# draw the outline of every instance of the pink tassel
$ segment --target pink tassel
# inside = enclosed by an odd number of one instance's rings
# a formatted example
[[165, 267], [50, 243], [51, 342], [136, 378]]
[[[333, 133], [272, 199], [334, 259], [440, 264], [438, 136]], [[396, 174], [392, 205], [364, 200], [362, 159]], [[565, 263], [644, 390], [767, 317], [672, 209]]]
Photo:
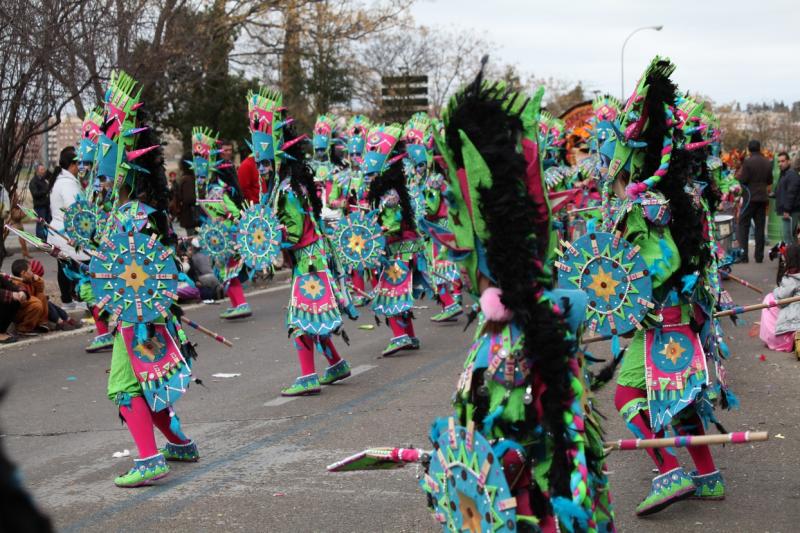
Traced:
[[509, 322], [513, 316], [513, 312], [503, 305], [501, 300], [502, 292], [499, 288], [494, 287], [490, 287], [483, 292], [480, 298], [480, 305], [485, 317], [490, 321], [499, 322]]
[[647, 191], [648, 187], [644, 182], [634, 182], [627, 185], [625, 190], [627, 195], [631, 200], [635, 200], [640, 197], [643, 193]]

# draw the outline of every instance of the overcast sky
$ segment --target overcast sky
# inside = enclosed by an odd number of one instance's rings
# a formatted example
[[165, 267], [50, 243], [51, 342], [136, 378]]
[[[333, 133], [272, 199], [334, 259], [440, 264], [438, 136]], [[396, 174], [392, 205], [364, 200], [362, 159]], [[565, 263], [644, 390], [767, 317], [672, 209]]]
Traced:
[[620, 95], [620, 50], [625, 37], [637, 27], [662, 24], [664, 28], [659, 32], [648, 30], [640, 32], [631, 38], [625, 50], [625, 91], [627, 97], [641, 72], [655, 54], [667, 55], [678, 65], [673, 79], [684, 89], [707, 95], [717, 103], [783, 100], [788, 104], [800, 99], [800, 3], [795, 0], [593, 0], [417, 0], [411, 11], [418, 23], [433, 27], [470, 28], [482, 33], [499, 47], [489, 52], [494, 62], [513, 63], [524, 73], [584, 82], [585, 88]]

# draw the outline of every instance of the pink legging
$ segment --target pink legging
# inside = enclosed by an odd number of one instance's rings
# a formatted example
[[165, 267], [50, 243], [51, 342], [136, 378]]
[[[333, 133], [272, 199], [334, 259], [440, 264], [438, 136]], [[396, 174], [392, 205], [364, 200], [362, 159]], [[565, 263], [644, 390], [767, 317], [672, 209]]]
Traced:
[[190, 441], [181, 438], [173, 432], [170, 426], [170, 418], [168, 408], [153, 414], [143, 397], [132, 397], [130, 406], [120, 406], [119, 410], [127, 425], [130, 433], [133, 438], [138, 450], [140, 458], [152, 457], [158, 453], [153, 429], [154, 425], [172, 444], [185, 444]]
[[411, 317], [405, 318], [401, 315], [396, 315], [398, 316], [389, 317], [388, 322], [394, 337], [398, 337], [405, 334], [411, 337], [415, 337], [413, 322]]
[[[700, 476], [717, 471], [712, 457], [709, 446], [691, 446], [687, 448]], [[665, 473], [681, 466], [675, 456], [665, 451], [658, 453], [653, 449], [646, 449], [646, 451], [658, 468], [660, 473]], [[638, 398], [646, 398], [646, 391], [637, 388], [618, 385], [615, 394], [615, 406], [619, 411], [629, 402]], [[693, 413], [692, 415], [674, 424], [677, 433], [681, 435], [704, 435], [704, 428], [697, 414]], [[629, 423], [635, 426], [646, 439], [663, 437], [663, 431], [654, 433], [645, 417], [646, 411], [639, 411]]]
[[96, 331], [98, 336], [107, 334], [109, 331], [108, 322], [100, 317], [100, 312], [97, 306], [92, 306], [91, 309], [92, 314], [95, 321]]
[[229, 282], [228, 291], [228, 296], [231, 302], [232, 307], [237, 307], [247, 302], [246, 301], [242, 285], [238, 278], [234, 278]]
[[[301, 369], [301, 375], [305, 376], [316, 373], [314, 358], [314, 340], [310, 335], [304, 334], [294, 339], [295, 344]], [[342, 360], [330, 337], [326, 336], [319, 339], [320, 346], [322, 347], [322, 353], [328, 361], [329, 367]]]
[[455, 303], [455, 298], [461, 294], [462, 283], [460, 279], [455, 281], [451, 285], [445, 284], [438, 285], [438, 291], [443, 309]]

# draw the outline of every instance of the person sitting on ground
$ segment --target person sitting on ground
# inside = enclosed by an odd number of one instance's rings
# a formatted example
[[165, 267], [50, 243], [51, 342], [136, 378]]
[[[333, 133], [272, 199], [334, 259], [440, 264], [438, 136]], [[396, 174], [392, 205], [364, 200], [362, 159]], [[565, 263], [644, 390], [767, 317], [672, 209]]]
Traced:
[[17, 337], [7, 332], [21, 306], [21, 303], [27, 299], [27, 294], [17, 288], [11, 280], [5, 275], [0, 275], [0, 344], [9, 344], [17, 341]]
[[[67, 312], [56, 304], [48, 297], [44, 295], [44, 300], [47, 307], [47, 316], [51, 326], [59, 330], [67, 331], [75, 329], [79, 327], [75, 320], [71, 318]], [[41, 278], [44, 283], [44, 267], [40, 261], [36, 260], [31, 260], [28, 264], [28, 272]], [[26, 279], [25, 271], [19, 277]], [[46, 289], [42, 291], [46, 294]], [[19, 261], [21, 269], [21, 261]]]
[[[769, 349], [778, 351], [789, 352], [793, 351], [795, 334], [800, 328], [800, 301], [779, 308], [775, 307], [762, 309], [759, 336]], [[771, 304], [775, 301], [800, 295], [800, 245], [792, 244], [786, 247], [785, 256], [785, 270], [778, 286], [764, 298], [764, 304]]]
[[224, 298], [224, 291], [223, 286], [214, 272], [210, 258], [205, 252], [201, 250], [198, 238], [193, 238], [187, 250], [187, 256], [190, 266], [188, 273], [189, 277], [194, 281], [201, 294], [204, 301], [213, 300], [219, 300]]
[[12, 275], [19, 279], [14, 281], [18, 289], [24, 291], [27, 295], [15, 317], [16, 332], [22, 335], [28, 335], [37, 332], [48, 332], [49, 328], [47, 324], [48, 313], [47, 298], [44, 292], [44, 280], [30, 271], [29, 262], [25, 259], [18, 259], [12, 263]]

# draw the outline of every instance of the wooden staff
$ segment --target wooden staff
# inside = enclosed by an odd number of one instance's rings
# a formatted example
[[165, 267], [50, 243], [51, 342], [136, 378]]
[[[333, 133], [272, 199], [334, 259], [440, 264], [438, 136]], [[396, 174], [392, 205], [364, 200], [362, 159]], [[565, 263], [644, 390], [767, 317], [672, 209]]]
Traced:
[[195, 322], [191, 320], [185, 316], [181, 316], [181, 321], [185, 324], [189, 326], [223, 344], [229, 347], [234, 346], [231, 342], [224, 337]]
[[618, 450], [625, 451], [630, 450], [675, 447], [685, 447], [722, 444], [738, 444], [752, 442], [768, 441], [768, 432], [753, 432], [747, 431], [710, 435], [689, 435], [670, 438], [638, 439], [623, 439], [604, 442], [603, 446], [606, 451]]
[[764, 290], [750, 283], [743, 279], [736, 276], [731, 273], [720, 270], [720, 273], [723, 279], [730, 279], [741, 284], [742, 285], [762, 295]]
[[0, 276], [1, 276], [11, 281], [17, 282], [24, 283], [24, 279], [2, 272], [0, 272]]
[[[800, 296], [794, 296], [785, 299], [777, 300], [771, 303], [763, 303], [744, 306], [737, 306], [733, 308], [714, 313], [714, 318], [719, 318], [729, 316], [737, 315], [749, 312], [756, 311], [768, 308], [785, 306], [793, 303], [800, 302]], [[596, 336], [586, 338], [581, 341], [582, 344], [587, 344], [610, 340], [611, 337]]]
[[715, 313], [714, 316], [719, 317], [729, 316], [742, 314], [748, 312], [775, 307], [780, 307], [791, 304], [796, 302], [800, 302], [800, 296], [794, 296], [785, 299], [777, 300], [771, 303], [764, 303], [745, 306], [739, 306], [726, 310]]
[[362, 296], [371, 299], [374, 297], [371, 294], [367, 293], [348, 282], [347, 285], [350, 289], [358, 293]]

